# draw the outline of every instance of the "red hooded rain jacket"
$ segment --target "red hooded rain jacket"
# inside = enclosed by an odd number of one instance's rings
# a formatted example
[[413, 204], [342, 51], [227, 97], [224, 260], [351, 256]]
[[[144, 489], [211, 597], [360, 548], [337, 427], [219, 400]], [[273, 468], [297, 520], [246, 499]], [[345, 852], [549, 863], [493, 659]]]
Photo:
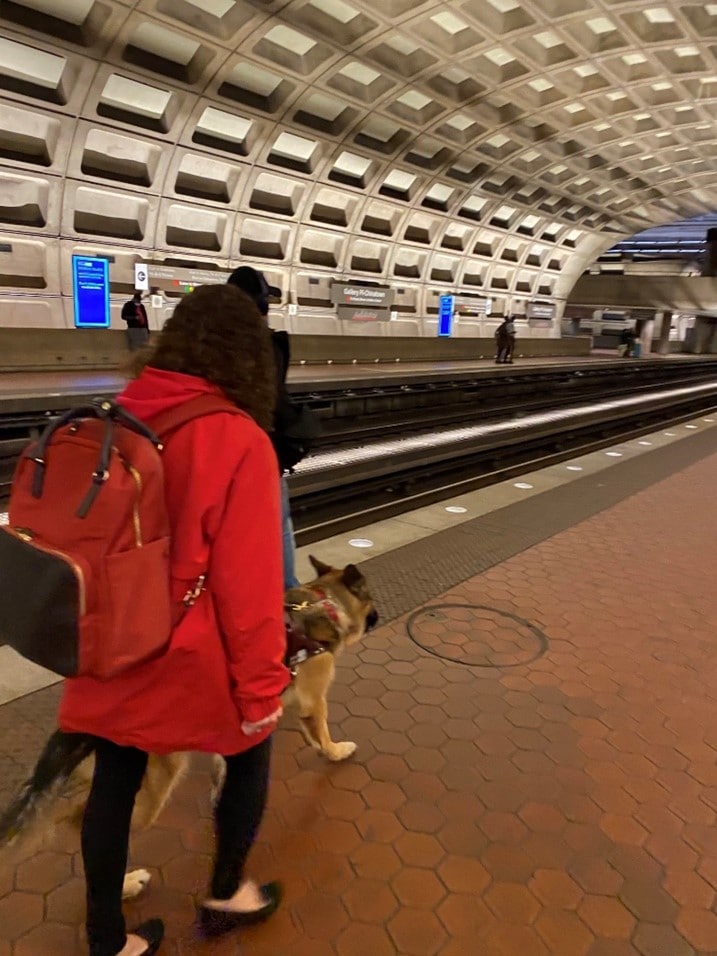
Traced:
[[[60, 710], [59, 724], [65, 732], [89, 733], [152, 753], [192, 750], [232, 755], [261, 742], [272, 729], [247, 737], [241, 730], [242, 721], [257, 722], [276, 712], [289, 675], [283, 663], [285, 647], [279, 481], [276, 458], [269, 438], [249, 416], [218, 413], [187, 423], [170, 437], [163, 453], [167, 505], [172, 534], [171, 567], [173, 597], [179, 601], [199, 575], [208, 571], [207, 588], [175, 629], [170, 646], [163, 656], [105, 682], [85, 677], [66, 680]], [[220, 391], [198, 377], [147, 368], [118, 398], [122, 405], [151, 427], [153, 417], [199, 395]]]

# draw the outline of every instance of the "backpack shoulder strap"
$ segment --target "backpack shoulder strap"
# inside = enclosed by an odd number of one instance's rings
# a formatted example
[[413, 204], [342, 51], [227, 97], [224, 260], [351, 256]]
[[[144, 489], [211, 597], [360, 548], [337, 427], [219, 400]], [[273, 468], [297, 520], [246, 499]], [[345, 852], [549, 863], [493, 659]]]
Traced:
[[244, 414], [241, 410], [227, 399], [221, 396], [206, 394], [189, 400], [174, 408], [155, 417], [151, 423], [152, 430], [164, 442], [177, 430], [182, 426], [195, 419], [219, 413]]

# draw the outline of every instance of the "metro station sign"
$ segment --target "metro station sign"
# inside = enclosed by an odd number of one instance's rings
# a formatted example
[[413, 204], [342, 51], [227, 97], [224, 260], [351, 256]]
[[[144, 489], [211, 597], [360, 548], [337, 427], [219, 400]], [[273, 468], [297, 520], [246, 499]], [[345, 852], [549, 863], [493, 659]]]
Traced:
[[391, 308], [394, 302], [395, 290], [389, 286], [356, 284], [347, 282], [332, 282], [330, 288], [331, 301], [337, 308], [338, 318], [356, 321], [389, 321], [391, 316]]
[[468, 316], [473, 316], [483, 314], [490, 317], [492, 310], [492, 298], [469, 296], [459, 294], [454, 296], [456, 311], [460, 314]]
[[551, 320], [555, 318], [556, 312], [556, 304], [547, 302], [530, 302], [527, 306], [526, 317], [530, 320]]
[[336, 282], [331, 282], [331, 300], [333, 304], [363, 308], [368, 307], [374, 309], [389, 309], [393, 304], [395, 290], [387, 286], [367, 286]]

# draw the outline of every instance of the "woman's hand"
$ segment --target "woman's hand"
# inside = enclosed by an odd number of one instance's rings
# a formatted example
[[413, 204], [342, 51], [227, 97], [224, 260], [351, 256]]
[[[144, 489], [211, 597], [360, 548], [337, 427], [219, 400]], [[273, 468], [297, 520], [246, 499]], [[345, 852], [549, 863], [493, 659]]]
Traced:
[[283, 707], [280, 705], [277, 710], [267, 717], [257, 722], [250, 722], [246, 721], [242, 722], [241, 729], [246, 736], [252, 736], [265, 730], [267, 727], [276, 725], [283, 713]]

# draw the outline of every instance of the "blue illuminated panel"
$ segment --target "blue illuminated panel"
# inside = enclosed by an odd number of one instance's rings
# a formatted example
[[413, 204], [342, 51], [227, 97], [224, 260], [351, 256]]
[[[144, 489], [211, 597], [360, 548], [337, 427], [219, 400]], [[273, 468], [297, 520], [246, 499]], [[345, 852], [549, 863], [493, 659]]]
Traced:
[[76, 328], [107, 328], [110, 324], [109, 282], [109, 260], [105, 258], [73, 255], [72, 260], [74, 307], [74, 324]]
[[437, 336], [449, 337], [452, 333], [452, 329], [454, 313], [455, 297], [451, 295], [441, 295], [439, 299], [438, 324]]

